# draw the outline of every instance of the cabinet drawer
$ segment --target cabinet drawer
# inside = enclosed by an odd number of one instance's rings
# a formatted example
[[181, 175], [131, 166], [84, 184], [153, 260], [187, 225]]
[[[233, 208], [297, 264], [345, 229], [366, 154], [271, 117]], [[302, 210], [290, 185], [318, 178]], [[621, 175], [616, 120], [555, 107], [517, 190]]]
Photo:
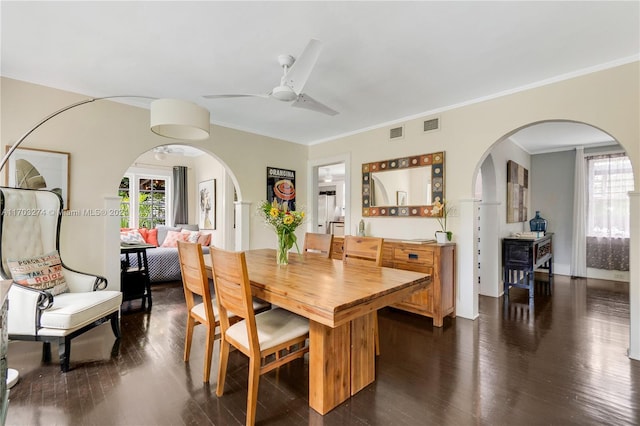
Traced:
[[412, 271], [425, 273], [433, 275], [434, 268], [432, 266], [428, 266], [415, 263], [403, 262], [394, 262], [393, 267], [397, 269], [400, 269]]
[[393, 253], [393, 258], [394, 262], [401, 261], [399, 262], [417, 263], [430, 266], [434, 266], [434, 253], [433, 249], [416, 247], [417, 248], [395, 247]]

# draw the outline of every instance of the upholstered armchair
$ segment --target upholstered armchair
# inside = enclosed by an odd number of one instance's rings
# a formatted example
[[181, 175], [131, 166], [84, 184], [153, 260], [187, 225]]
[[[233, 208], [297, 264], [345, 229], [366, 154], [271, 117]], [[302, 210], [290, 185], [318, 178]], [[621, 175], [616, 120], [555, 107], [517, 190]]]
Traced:
[[[57, 343], [62, 372], [69, 371], [71, 339], [109, 320], [116, 339], [120, 338], [119, 317], [122, 292], [106, 290], [107, 280], [100, 276], [78, 272], [67, 267], [58, 257], [60, 228], [63, 203], [59, 194], [49, 191], [9, 188], [0, 188], [0, 278], [14, 280], [9, 292], [9, 306], [7, 323], [9, 339], [43, 342], [43, 361], [49, 361], [51, 357], [51, 343]], [[51, 283], [56, 285], [50, 288], [44, 288]]]

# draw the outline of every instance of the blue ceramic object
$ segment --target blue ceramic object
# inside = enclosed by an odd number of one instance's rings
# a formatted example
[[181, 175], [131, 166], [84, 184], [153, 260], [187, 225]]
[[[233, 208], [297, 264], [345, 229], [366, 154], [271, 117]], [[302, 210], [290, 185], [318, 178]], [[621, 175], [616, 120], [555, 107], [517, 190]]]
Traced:
[[540, 232], [538, 231], [546, 232], [547, 226], [547, 220], [541, 217], [540, 216], [540, 212], [536, 211], [535, 217], [529, 221], [530, 223], [530, 230]]

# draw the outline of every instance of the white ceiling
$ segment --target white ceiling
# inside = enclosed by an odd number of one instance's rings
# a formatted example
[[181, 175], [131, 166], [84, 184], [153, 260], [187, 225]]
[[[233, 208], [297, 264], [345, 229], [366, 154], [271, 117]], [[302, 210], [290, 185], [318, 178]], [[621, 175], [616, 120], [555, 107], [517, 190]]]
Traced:
[[[640, 49], [640, 3], [607, 1], [569, 2], [166, 2], [1, 2], [1, 75], [93, 96], [129, 94], [189, 99], [210, 109], [214, 123], [308, 145], [366, 129], [440, 111], [446, 108], [597, 69], [638, 60]], [[333, 117], [297, 108], [273, 99], [249, 98], [206, 100], [201, 95], [228, 93], [265, 93], [278, 84], [282, 71], [277, 62], [278, 54], [299, 55], [311, 37], [323, 41], [323, 50], [303, 92], [341, 113]], [[532, 133], [513, 139], [534, 153], [539, 151], [538, 138], [551, 145], [549, 137], [541, 138]], [[602, 133], [588, 138], [602, 139]], [[558, 149], [547, 144], [545, 150]]]

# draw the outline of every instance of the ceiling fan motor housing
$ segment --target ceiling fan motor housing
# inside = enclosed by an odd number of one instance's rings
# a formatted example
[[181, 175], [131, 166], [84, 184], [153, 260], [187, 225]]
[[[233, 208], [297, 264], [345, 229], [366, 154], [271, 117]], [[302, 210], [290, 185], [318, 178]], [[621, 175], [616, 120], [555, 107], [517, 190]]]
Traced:
[[292, 101], [296, 99], [298, 95], [297, 95], [292, 88], [286, 85], [281, 85], [274, 88], [271, 95], [275, 98], [282, 101]]

